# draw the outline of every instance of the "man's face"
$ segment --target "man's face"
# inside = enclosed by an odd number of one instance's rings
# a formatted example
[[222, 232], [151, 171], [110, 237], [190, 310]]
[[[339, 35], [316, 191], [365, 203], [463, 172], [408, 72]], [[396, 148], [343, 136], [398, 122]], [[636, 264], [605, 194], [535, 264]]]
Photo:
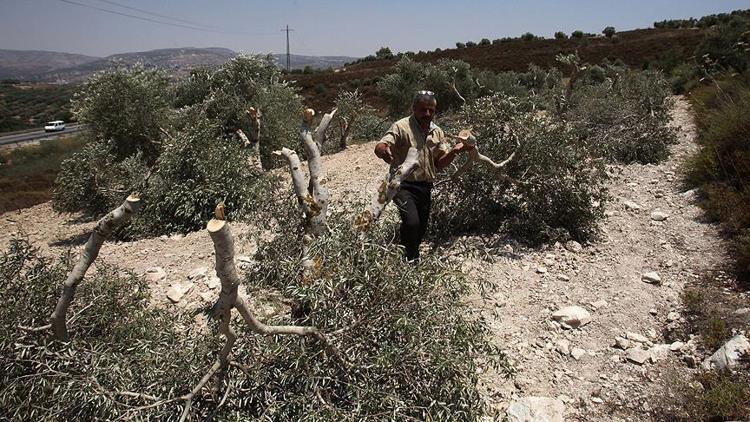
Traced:
[[415, 103], [413, 107], [413, 114], [422, 127], [428, 127], [432, 121], [435, 113], [436, 107], [436, 100], [422, 100]]

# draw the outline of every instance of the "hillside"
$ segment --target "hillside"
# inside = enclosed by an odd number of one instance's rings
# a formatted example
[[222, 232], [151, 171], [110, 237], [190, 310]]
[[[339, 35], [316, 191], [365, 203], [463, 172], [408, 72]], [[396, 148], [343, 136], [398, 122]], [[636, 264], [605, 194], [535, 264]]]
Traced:
[[[598, 63], [607, 58], [611, 60], [619, 59], [634, 68], [641, 68], [656, 60], [670, 60], [683, 61], [691, 56], [696, 46], [704, 36], [704, 31], [699, 29], [639, 29], [617, 33], [616, 38], [592, 37], [576, 39], [541, 39], [526, 41], [520, 39], [489, 45], [429, 52], [414, 55], [414, 60], [422, 62], [435, 62], [441, 59], [456, 59], [466, 61], [474, 67], [496, 71], [526, 71], [530, 64], [546, 67], [557, 65], [555, 58], [559, 53], [570, 53], [576, 51], [584, 62]], [[343, 89], [360, 89], [369, 103], [377, 108], [385, 108], [385, 103], [378, 95], [375, 84], [379, 78], [390, 72], [398, 58], [362, 62], [348, 66], [336, 72], [290, 76], [302, 89], [303, 94], [313, 108], [326, 109], [332, 106], [336, 93]]]
[[[137, 63], [142, 63], [149, 67], [159, 67], [167, 70], [176, 77], [183, 76], [196, 67], [212, 67], [217, 66], [238, 55], [235, 51], [224, 48], [205, 48], [185, 47], [116, 54], [101, 58], [74, 54], [28, 50], [0, 50], [0, 79], [11, 79], [56, 82], [81, 82], [93, 73], [107, 69], [118, 64], [131, 65]], [[324, 56], [290, 55], [292, 69], [302, 69], [309, 66], [314, 69], [336, 68], [357, 59], [356, 57], [342, 56]], [[286, 62], [286, 54], [273, 54], [280, 66], [284, 66]]]
[[31, 75], [36, 75], [45, 73], [56, 69], [73, 67], [83, 65], [100, 59], [99, 58], [85, 55], [56, 52], [46, 51], [24, 50], [14, 50], [0, 49], [0, 79], [24, 79]]

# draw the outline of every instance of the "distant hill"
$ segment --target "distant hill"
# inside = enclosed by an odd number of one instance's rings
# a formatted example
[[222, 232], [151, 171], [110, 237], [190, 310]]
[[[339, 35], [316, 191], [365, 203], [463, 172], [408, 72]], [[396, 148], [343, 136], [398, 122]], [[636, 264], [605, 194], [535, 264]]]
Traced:
[[[149, 67], [164, 68], [177, 78], [197, 67], [212, 67], [220, 65], [239, 54], [235, 51], [224, 48], [202, 48], [186, 47], [117, 54], [102, 58], [71, 54], [42, 51], [0, 50], [0, 79], [15, 79], [41, 81], [70, 82], [80, 82], [95, 72], [108, 69], [118, 64], [130, 65], [141, 63]], [[343, 56], [313, 56], [291, 55], [290, 60], [292, 68], [303, 68], [307, 66], [317, 69], [341, 66], [358, 58]], [[280, 66], [285, 66], [286, 58], [285, 54], [274, 54]]]
[[25, 79], [32, 75], [39, 75], [56, 69], [72, 67], [78, 66], [98, 60], [100, 58], [90, 56], [75, 54], [45, 51], [25, 50], [14, 50], [0, 49], [0, 79]]

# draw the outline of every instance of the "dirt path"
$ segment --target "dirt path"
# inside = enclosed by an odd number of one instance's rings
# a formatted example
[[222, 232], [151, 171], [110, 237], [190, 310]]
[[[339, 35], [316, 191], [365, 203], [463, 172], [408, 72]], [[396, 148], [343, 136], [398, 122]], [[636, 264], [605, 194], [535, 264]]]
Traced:
[[[495, 287], [470, 300], [490, 324], [493, 336], [513, 360], [519, 375], [513, 380], [506, 380], [489, 372], [482, 374], [482, 388], [490, 404], [500, 414], [513, 401], [526, 396], [542, 396], [561, 400], [568, 420], [635, 420], [649, 418], [651, 396], [657, 395], [663, 368], [683, 367], [682, 352], [665, 351], [662, 333], [671, 311], [679, 311], [679, 294], [686, 281], [723, 260], [715, 227], [699, 221], [701, 214], [690, 194], [682, 193], [677, 176], [679, 163], [696, 147], [694, 130], [686, 101], [678, 97], [673, 114], [674, 125], [680, 127], [679, 144], [673, 146], [670, 159], [659, 165], [636, 165], [613, 167], [608, 208], [601, 241], [576, 251], [573, 245], [551, 245], [545, 248], [527, 249], [499, 238], [490, 252], [492, 260], [464, 259], [464, 267], [474, 284], [490, 284]], [[154, 290], [154, 300], [165, 306], [195, 307], [209, 299], [217, 286], [213, 273], [212, 245], [204, 231], [184, 235], [168, 236], [125, 243], [104, 243], [99, 259], [149, 276]], [[78, 221], [75, 215], [54, 213], [49, 203], [0, 215], [0, 245], [22, 232], [48, 253], [58, 253], [84, 242], [95, 223]], [[328, 187], [336, 202], [369, 197], [388, 166], [373, 157], [371, 144], [363, 144], [323, 158]], [[625, 337], [627, 331], [647, 337], [645, 347], [631, 339], [630, 346], [649, 348], [657, 363], [635, 364], [625, 358], [631, 352], [612, 347], [617, 336]], [[591, 322], [579, 329], [566, 330], [550, 319], [553, 312], [574, 304], [590, 311]], [[240, 262], [256, 248], [247, 237], [240, 237], [237, 245]], [[655, 285], [641, 281], [642, 273], [658, 271], [663, 284]], [[261, 302], [260, 316], [275, 312], [273, 299], [269, 299], [264, 310]], [[660, 211], [668, 215], [664, 221], [653, 221], [651, 211]], [[181, 294], [175, 305], [167, 296], [171, 288]], [[253, 228], [235, 224], [235, 233], [247, 233]], [[456, 254], [462, 241], [473, 239], [461, 239], [446, 253]]]

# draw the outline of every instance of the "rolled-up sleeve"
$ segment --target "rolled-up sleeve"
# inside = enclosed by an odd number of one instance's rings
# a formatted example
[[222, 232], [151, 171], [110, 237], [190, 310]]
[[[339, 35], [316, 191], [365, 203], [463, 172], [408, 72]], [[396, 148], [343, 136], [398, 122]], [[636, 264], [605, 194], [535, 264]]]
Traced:
[[437, 137], [437, 145], [434, 147], [446, 153], [450, 152], [451, 148], [452, 148], [451, 143], [450, 143], [442, 130], [440, 132], [435, 134]]
[[400, 132], [398, 127], [394, 122], [391, 126], [385, 135], [381, 138], [380, 143], [384, 143], [392, 147], [396, 145], [400, 136], [399, 134]]

